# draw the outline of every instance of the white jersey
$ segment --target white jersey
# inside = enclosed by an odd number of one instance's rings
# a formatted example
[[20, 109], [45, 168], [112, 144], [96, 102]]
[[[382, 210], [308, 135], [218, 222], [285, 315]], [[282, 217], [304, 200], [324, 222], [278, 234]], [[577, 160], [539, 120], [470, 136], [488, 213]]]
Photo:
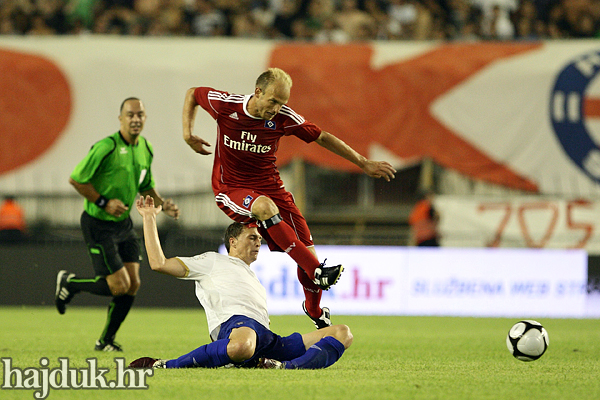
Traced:
[[219, 331], [220, 325], [234, 315], [244, 315], [257, 321], [269, 329], [269, 319], [267, 307], [266, 290], [262, 285], [255, 274], [245, 262], [238, 258], [213, 252], [208, 252], [192, 257], [176, 257], [188, 270], [186, 276], [179, 279], [195, 280], [196, 296], [205, 310], [210, 335], [215, 341]]

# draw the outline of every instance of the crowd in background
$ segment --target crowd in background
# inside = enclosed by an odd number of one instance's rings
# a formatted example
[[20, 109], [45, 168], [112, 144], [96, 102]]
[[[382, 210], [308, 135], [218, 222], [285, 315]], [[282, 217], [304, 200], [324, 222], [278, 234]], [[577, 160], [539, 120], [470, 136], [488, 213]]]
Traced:
[[600, 36], [600, 0], [0, 0], [0, 35], [62, 35], [105, 34], [159, 36], [194, 36], [211, 37], [218, 36], [294, 40], [321, 43], [342, 43], [365, 40], [514, 40], [530, 40], [572, 38], [588, 38]]

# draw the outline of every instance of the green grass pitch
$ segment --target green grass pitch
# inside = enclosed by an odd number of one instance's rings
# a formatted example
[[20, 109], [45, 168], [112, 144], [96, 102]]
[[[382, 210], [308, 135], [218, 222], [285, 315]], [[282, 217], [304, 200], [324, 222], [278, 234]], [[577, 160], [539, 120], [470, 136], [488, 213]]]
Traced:
[[[146, 380], [148, 390], [50, 390], [48, 399], [242, 399], [246, 400], [281, 399], [374, 400], [389, 399], [600, 399], [600, 320], [536, 319], [547, 328], [550, 339], [549, 349], [541, 359], [527, 363], [514, 359], [506, 349], [505, 336], [516, 319], [492, 318], [409, 317], [343, 316], [334, 315], [334, 323], [348, 324], [354, 335], [354, 344], [336, 364], [325, 370], [303, 371], [224, 369], [158, 370]], [[69, 357], [71, 367], [82, 368], [86, 366], [86, 358], [97, 357], [100, 367], [112, 369], [107, 378], [114, 379], [115, 357], [124, 356], [128, 362], [142, 356], [174, 358], [206, 343], [208, 339], [205, 317], [201, 310], [133, 308], [116, 339], [126, 348], [123, 354], [94, 352], [93, 345], [103, 327], [106, 309], [70, 307], [62, 317], [51, 307], [2, 307], [0, 311], [0, 357], [11, 357], [13, 368], [39, 367], [42, 356], [49, 359], [51, 368], [58, 367], [58, 357]], [[306, 316], [271, 316], [272, 330], [284, 335], [297, 331], [304, 333], [314, 328]], [[0, 399], [34, 399], [34, 390], [0, 390]], [[4, 368], [0, 365], [4, 384]]]

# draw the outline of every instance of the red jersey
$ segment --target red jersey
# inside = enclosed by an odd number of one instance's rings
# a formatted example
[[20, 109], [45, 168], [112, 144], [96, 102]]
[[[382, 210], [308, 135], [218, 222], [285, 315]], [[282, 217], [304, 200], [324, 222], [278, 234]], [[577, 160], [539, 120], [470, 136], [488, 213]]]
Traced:
[[281, 136], [293, 135], [308, 143], [317, 139], [321, 133], [321, 129], [295, 112], [289, 107], [284, 105], [272, 120], [265, 120], [251, 116], [247, 110], [247, 105], [252, 95], [236, 95], [206, 87], [197, 87], [194, 93], [196, 102], [214, 118], [218, 127], [212, 178], [212, 186], [215, 194], [227, 189], [238, 188], [251, 188], [255, 190], [279, 189], [283, 186], [276, 163], [276, 153]]

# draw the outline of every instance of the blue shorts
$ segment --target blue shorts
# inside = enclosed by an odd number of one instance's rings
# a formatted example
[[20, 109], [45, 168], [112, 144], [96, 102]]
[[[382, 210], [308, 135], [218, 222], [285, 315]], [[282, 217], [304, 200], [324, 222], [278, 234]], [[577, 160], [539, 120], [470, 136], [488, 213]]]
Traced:
[[228, 338], [233, 329], [245, 326], [254, 330], [257, 336], [255, 354], [241, 365], [251, 367], [257, 363], [259, 358], [268, 358], [280, 361], [288, 361], [302, 356], [306, 351], [301, 334], [295, 333], [285, 337], [280, 336], [274, 333], [255, 320], [246, 316], [234, 315], [221, 325], [217, 340]]

